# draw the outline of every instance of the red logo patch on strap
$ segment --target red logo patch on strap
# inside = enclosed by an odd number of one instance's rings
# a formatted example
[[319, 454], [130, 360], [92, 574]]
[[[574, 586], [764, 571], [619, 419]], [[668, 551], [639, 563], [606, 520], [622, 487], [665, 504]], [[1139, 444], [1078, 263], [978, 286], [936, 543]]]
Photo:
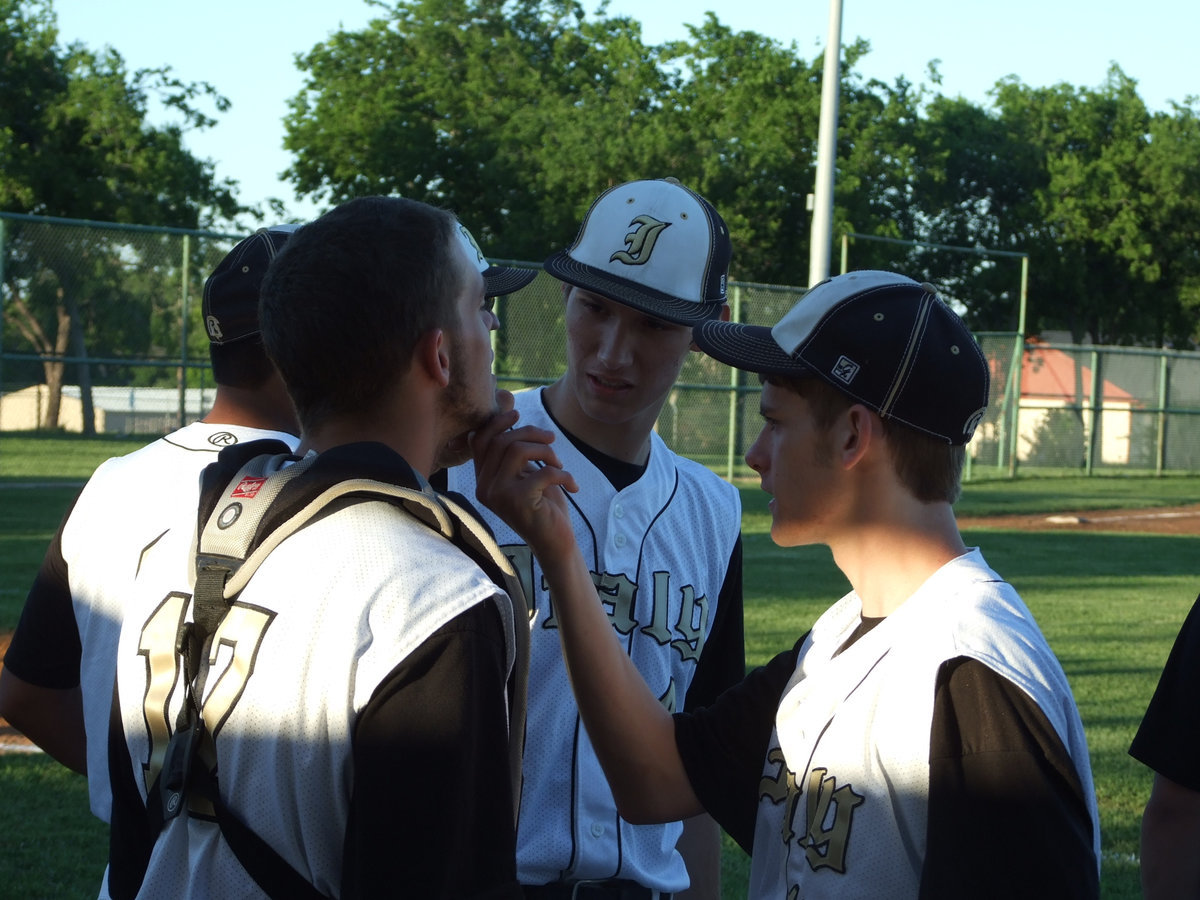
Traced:
[[248, 477], [242, 479], [235, 489], [230, 494], [230, 498], [254, 498], [267, 481], [267, 477]]

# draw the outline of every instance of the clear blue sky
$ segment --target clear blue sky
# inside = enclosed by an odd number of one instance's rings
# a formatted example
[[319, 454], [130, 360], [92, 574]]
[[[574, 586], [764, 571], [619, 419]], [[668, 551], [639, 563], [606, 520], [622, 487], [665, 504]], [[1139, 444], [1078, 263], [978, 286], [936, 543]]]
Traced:
[[[975, 0], [843, 0], [842, 40], [869, 39], [873, 51], [857, 67], [864, 75], [890, 81], [902, 74], [915, 83], [925, 83], [927, 62], [940, 59], [941, 92], [986, 103], [988, 89], [1000, 78], [1013, 73], [1025, 84], [1043, 86], [1062, 82], [1093, 87], [1101, 84], [1112, 61], [1139, 82], [1139, 93], [1152, 109], [1166, 109], [1168, 101], [1200, 95], [1200, 66], [1196, 65], [1194, 43], [1200, 30], [1199, 0], [1163, 0], [1149, 5], [1123, 0], [1011, 0], [1001, 5]], [[286, 102], [302, 85], [293, 59], [340, 28], [361, 28], [375, 10], [359, 0], [294, 0], [285, 4], [248, 0], [211, 0], [199, 4], [165, 0], [55, 0], [62, 43], [78, 40], [96, 49], [107, 44], [120, 52], [131, 68], [170, 65], [182, 80], [210, 82], [234, 104], [214, 128], [188, 136], [189, 149], [216, 162], [217, 176], [238, 179], [244, 202], [257, 203], [269, 196], [281, 198], [295, 216], [308, 217], [319, 210], [297, 198], [279, 176], [291, 159], [281, 146]], [[822, 55], [829, 24], [829, 0], [657, 0], [653, 3], [612, 0], [607, 12], [640, 20], [648, 44], [686, 35], [685, 23], [697, 24], [708, 9], [732, 29], [757, 31], [796, 46], [808, 58]]]

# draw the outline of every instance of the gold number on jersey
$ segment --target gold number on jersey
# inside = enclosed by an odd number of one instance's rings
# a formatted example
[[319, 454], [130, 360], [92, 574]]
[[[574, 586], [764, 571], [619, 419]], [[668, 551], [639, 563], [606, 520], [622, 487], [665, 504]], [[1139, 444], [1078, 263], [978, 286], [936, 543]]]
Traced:
[[[147, 680], [143, 703], [143, 712], [149, 738], [149, 754], [143, 769], [147, 791], [161, 770], [163, 758], [174, 727], [170, 711], [172, 697], [181, 681], [181, 661], [175, 649], [178, 632], [191, 596], [172, 591], [147, 619], [140, 636], [139, 653], [145, 657]], [[230, 607], [212, 638], [209, 660], [208, 693], [202, 704], [202, 711], [209, 734], [215, 737], [235, 706], [253, 672], [255, 660], [265, 633], [276, 614], [257, 607], [235, 603]], [[225, 664], [219, 671], [216, 667], [222, 658]]]
[[140, 635], [139, 654], [145, 657], [147, 680], [143, 703], [144, 720], [147, 725], [150, 754], [143, 769], [147, 791], [162, 768], [164, 754], [171, 735], [170, 701], [180, 675], [180, 659], [175, 650], [176, 638], [190, 598], [188, 594], [172, 592], [164, 599], [147, 620]]

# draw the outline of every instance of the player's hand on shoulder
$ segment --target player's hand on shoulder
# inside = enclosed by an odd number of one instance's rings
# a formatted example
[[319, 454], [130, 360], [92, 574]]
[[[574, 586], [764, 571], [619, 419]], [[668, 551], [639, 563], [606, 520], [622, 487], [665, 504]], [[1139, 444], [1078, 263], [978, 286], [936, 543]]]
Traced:
[[574, 492], [579, 489], [572, 475], [564, 469], [551, 445], [554, 439], [554, 432], [533, 426], [514, 427], [519, 417], [514, 409], [499, 414], [472, 435], [471, 442], [476, 474], [476, 495], [478, 500], [498, 515], [536, 551], [551, 552], [560, 546], [575, 545], [564, 490]]

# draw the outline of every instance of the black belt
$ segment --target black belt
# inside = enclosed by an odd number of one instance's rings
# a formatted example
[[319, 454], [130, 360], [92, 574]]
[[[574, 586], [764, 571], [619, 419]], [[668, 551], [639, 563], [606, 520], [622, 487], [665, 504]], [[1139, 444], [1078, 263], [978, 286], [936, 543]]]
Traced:
[[673, 894], [647, 888], [631, 880], [619, 879], [597, 881], [557, 882], [541, 885], [522, 885], [526, 900], [671, 900]]

